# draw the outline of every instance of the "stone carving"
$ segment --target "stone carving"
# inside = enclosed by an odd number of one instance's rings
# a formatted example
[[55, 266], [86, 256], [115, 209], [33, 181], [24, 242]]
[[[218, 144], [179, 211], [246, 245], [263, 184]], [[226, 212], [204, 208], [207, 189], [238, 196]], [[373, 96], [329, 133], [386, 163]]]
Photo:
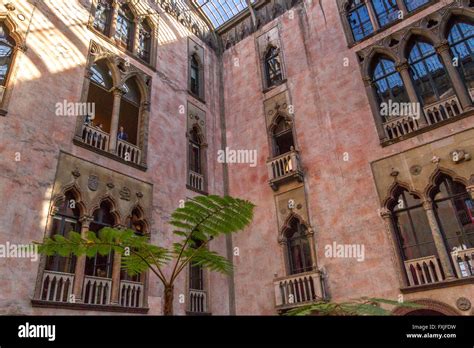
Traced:
[[130, 201], [131, 197], [131, 192], [129, 188], [125, 187], [124, 187], [119, 191], [120, 199], [127, 201]]
[[80, 170], [79, 172], [78, 168], [75, 168], [71, 173], [76, 179], [80, 177], [81, 175]]
[[470, 154], [463, 150], [455, 150], [450, 154], [453, 162], [457, 164], [461, 163], [465, 161], [470, 161], [471, 157], [471, 155]]
[[472, 305], [471, 304], [470, 300], [464, 297], [461, 297], [457, 299], [456, 304], [457, 308], [462, 311], [466, 311], [470, 310]]
[[112, 189], [116, 186], [111, 182], [110, 182], [106, 184], [107, 188]]
[[412, 165], [414, 166], [410, 167], [410, 173], [415, 176], [417, 176], [421, 174], [422, 168], [420, 165]]
[[97, 175], [91, 174], [88, 179], [88, 187], [91, 191], [95, 191], [98, 189], [99, 183], [99, 178]]

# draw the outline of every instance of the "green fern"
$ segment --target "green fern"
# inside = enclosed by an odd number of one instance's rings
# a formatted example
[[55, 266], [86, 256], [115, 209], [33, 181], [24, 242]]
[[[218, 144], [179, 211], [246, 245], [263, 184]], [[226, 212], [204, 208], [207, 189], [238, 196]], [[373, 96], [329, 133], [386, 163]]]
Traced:
[[[174, 228], [173, 232], [177, 240], [170, 248], [166, 248], [150, 244], [148, 237], [136, 235], [134, 231], [129, 229], [121, 230], [107, 227], [100, 230], [98, 234], [91, 231], [87, 232], [84, 237], [75, 232], [70, 232], [67, 237], [59, 235], [45, 238], [43, 242], [38, 244], [40, 252], [48, 256], [56, 255], [67, 256], [71, 255], [93, 257], [98, 254], [106, 255], [113, 251], [121, 256], [122, 268], [130, 275], [140, 274], [148, 270], [157, 276], [167, 289], [173, 289], [174, 282], [178, 276], [189, 264], [198, 265], [209, 270], [227, 274], [231, 273], [233, 268], [231, 261], [215, 252], [208, 249], [208, 244], [213, 238], [238, 232], [248, 226], [253, 218], [254, 206], [251, 202], [231, 197], [209, 196], [199, 196], [185, 202], [184, 206], [178, 209], [172, 214], [170, 223]], [[172, 290], [171, 297], [165, 296], [165, 314], [172, 314]], [[171, 273], [166, 276], [162, 268], [170, 263], [174, 262]], [[171, 291], [165, 291], [166, 296]]]

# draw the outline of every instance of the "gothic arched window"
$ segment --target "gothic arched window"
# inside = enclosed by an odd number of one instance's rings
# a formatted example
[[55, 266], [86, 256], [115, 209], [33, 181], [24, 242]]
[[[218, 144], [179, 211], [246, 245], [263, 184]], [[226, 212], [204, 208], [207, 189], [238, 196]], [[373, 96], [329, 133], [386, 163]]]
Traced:
[[[57, 211], [52, 218], [52, 225], [50, 234], [51, 236], [58, 235], [68, 237], [70, 232], [74, 232], [81, 233], [81, 225], [79, 221], [80, 215], [76, 196], [71, 191], [67, 191], [64, 198], [57, 207]], [[52, 271], [66, 273], [75, 273], [76, 256], [65, 257], [57, 255], [47, 257], [45, 269]]]
[[124, 4], [119, 9], [117, 15], [117, 19], [115, 37], [122, 45], [130, 51], [133, 51], [133, 42], [135, 26], [134, 20], [134, 16], [131, 10], [128, 5]]
[[291, 121], [283, 117], [279, 117], [278, 121], [272, 131], [274, 154], [275, 157], [289, 152], [295, 149]]
[[194, 95], [199, 96], [200, 96], [200, 66], [199, 61], [196, 55], [194, 53], [191, 57], [190, 68], [190, 90]]
[[402, 254], [404, 260], [410, 260], [430, 256], [436, 256], [437, 253], [429, 223], [424, 209], [422, 205], [422, 200], [417, 195], [409, 193], [406, 189], [399, 189], [392, 204], [391, 209], [393, 216], [393, 220]]
[[11, 70], [11, 65], [13, 56], [14, 48], [16, 44], [12, 37], [11, 37], [8, 29], [3, 22], [0, 26], [0, 86], [6, 86], [10, 70]]
[[408, 11], [411, 12], [426, 4], [430, 2], [432, 0], [404, 0]]
[[474, 96], [474, 25], [463, 20], [458, 19], [452, 23], [452, 25], [448, 35], [448, 40], [453, 58], [455, 59], [456, 65], [465, 83], [468, 90], [470, 91], [472, 96]]
[[[143, 216], [141, 212], [138, 208], [135, 208], [130, 216], [128, 220], [128, 228], [134, 230], [137, 236], [143, 236], [147, 233], [145, 224], [143, 220]], [[142, 280], [143, 276], [142, 274], [130, 275], [123, 269], [121, 271], [121, 280], [140, 283]], [[126, 301], [123, 297], [122, 302]], [[126, 296], [122, 293], [122, 297]]]
[[201, 145], [202, 147], [201, 141], [198, 130], [194, 128], [190, 131], [189, 138], [189, 169], [193, 172], [198, 174], [202, 174], [202, 156]]
[[399, 9], [396, 0], [372, 0], [372, 4], [377, 17], [378, 22], [381, 28], [382, 27], [391, 23], [399, 18]]
[[[106, 255], [97, 254], [91, 258], [87, 258], [85, 268], [85, 274], [91, 276], [103, 278], [112, 278], [113, 254], [112, 248], [110, 253]], [[104, 227], [112, 227], [116, 224], [115, 219], [111, 212], [112, 208], [111, 204], [107, 201], [101, 202], [100, 208], [95, 211], [93, 215], [93, 221], [90, 225], [90, 231], [97, 233]]]
[[286, 243], [289, 271], [290, 274], [297, 274], [311, 271], [313, 267], [311, 252], [310, 242], [308, 238], [308, 232], [307, 227], [300, 222], [298, 218], [293, 218], [290, 222], [288, 227], [284, 232], [284, 236]]
[[434, 210], [445, 238], [449, 252], [455, 248], [459, 249], [474, 248], [474, 202], [471, 198], [464, 185], [452, 180], [450, 177], [442, 175], [436, 181], [436, 186], [432, 193], [432, 197], [434, 205]]
[[94, 20], [93, 23], [93, 27], [97, 30], [106, 35], [109, 35], [112, 15], [113, 10], [112, 7], [112, 0], [99, 0], [95, 10]]
[[276, 85], [283, 80], [282, 70], [282, 66], [280, 56], [280, 50], [272, 45], [267, 51], [265, 57], [265, 65], [264, 63], [266, 79], [267, 88]]
[[138, 56], [143, 60], [150, 63], [151, 54], [152, 38], [152, 29], [147, 20], [143, 20], [139, 26], [139, 33], [138, 52]]
[[[395, 64], [392, 60], [384, 57], [380, 57], [376, 60], [376, 64], [371, 76], [375, 88], [379, 106], [383, 103], [387, 103], [391, 102], [396, 103], [409, 102], [409, 98], [406, 91], [403, 81], [400, 74], [396, 69]], [[382, 115], [385, 121], [391, 115]]]
[[415, 40], [409, 47], [409, 56], [410, 71], [417, 93], [423, 105], [429, 105], [453, 94], [454, 92], [451, 81], [446, 71], [444, 66], [434, 48], [432, 44], [421, 40]]
[[369, 14], [365, 0], [350, 0], [346, 6], [347, 18], [355, 41], [358, 41], [366, 37], [371, 34], [374, 30]]
[[[121, 100], [119, 118], [119, 130], [118, 136], [119, 140], [125, 141], [134, 145], [138, 145], [138, 132], [140, 112], [141, 96], [140, 90], [137, 82], [135, 78], [130, 78], [123, 85], [125, 92]], [[129, 158], [130, 161], [135, 162], [135, 158]], [[122, 149], [118, 148], [119, 155]]]

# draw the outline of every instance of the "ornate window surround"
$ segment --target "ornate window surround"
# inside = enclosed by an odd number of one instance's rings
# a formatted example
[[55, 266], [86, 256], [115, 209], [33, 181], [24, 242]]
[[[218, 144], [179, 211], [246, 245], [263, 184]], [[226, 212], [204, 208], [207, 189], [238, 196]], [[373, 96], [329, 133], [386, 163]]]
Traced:
[[[152, 82], [151, 77], [125, 60], [92, 41], [88, 58], [84, 82], [82, 90], [81, 102], [87, 103], [88, 93], [91, 81], [92, 74], [91, 67], [98, 61], [105, 60], [112, 74], [113, 84], [114, 107], [112, 111], [112, 129], [110, 135], [110, 142], [108, 150], [102, 150], [87, 144], [82, 140], [83, 128], [86, 120], [86, 116], [81, 116], [77, 118], [75, 135], [73, 141], [75, 145], [81, 146], [139, 169], [145, 171], [147, 167], [148, 138], [150, 111], [151, 86]], [[140, 157], [140, 161], [136, 163], [132, 161], [123, 159], [117, 152], [117, 143], [116, 134], [118, 129], [120, 101], [125, 91], [123, 85], [131, 77], [135, 78], [142, 97], [139, 113], [138, 147], [141, 152]]]
[[[455, 2], [399, 31], [387, 36], [373, 44], [357, 52], [362, 76], [380, 141], [383, 147], [405, 139], [412, 137], [421, 133], [471, 115], [473, 108], [473, 103], [459, 72], [451, 63], [452, 59], [450, 48], [447, 38], [447, 30], [451, 18], [458, 16], [474, 20], [474, 10], [469, 9], [469, 0], [460, 0], [460, 3]], [[390, 124], [383, 123], [372, 79], [370, 75], [373, 62], [380, 56], [384, 56], [394, 61], [403, 81], [411, 103], [420, 103], [409, 70], [409, 66], [406, 51], [407, 46], [413, 37], [420, 37], [427, 40], [434, 46], [439, 57], [444, 66], [453, 85], [455, 96], [430, 106], [425, 106], [416, 125], [408, 127], [407, 122], [401, 118], [394, 119]], [[433, 109], [439, 108], [443, 104], [455, 102], [461, 113], [435, 123], [425, 115], [432, 114]], [[399, 136], [389, 136], [395, 133]]]
[[432, 5], [440, 1], [441, 0], [431, 0], [426, 4], [421, 6], [415, 10], [411, 12], [408, 11], [404, 0], [396, 0], [399, 10], [402, 11], [403, 19], [398, 19], [393, 21], [386, 25], [381, 27], [377, 18], [377, 15], [372, 4], [371, 0], [366, 0], [366, 4], [369, 14], [373, 28], [373, 32], [357, 42], [353, 36], [351, 27], [348, 18], [347, 5], [350, 0], [337, 0], [337, 3], [343, 27], [349, 47], [355, 46], [359, 43], [364, 41], [393, 26], [397, 24]]
[[15, 42], [15, 46], [13, 52], [10, 64], [10, 70], [7, 77], [4, 88], [3, 95], [0, 99], [0, 116], [6, 116], [8, 112], [8, 107], [15, 84], [16, 78], [15, 78], [18, 72], [19, 66], [18, 61], [20, 60], [21, 54], [26, 52], [27, 48], [25, 44], [25, 36], [20, 30], [18, 26], [13, 18], [14, 17], [7, 13], [0, 13], [0, 22], [4, 24], [9, 31], [9, 34]]
[[[108, 33], [105, 34], [94, 28], [94, 22], [96, 9], [100, 0], [93, 0], [92, 2], [89, 21], [87, 27], [93, 32], [103, 39], [112, 44], [123, 52], [132, 57], [141, 63], [155, 70], [157, 63], [158, 35], [158, 25], [150, 13], [141, 14], [133, 3], [122, 0], [112, 0], [112, 10]], [[123, 47], [115, 38], [115, 33], [119, 8], [123, 4], [127, 4], [134, 16], [134, 31], [132, 35], [132, 45], [133, 49], [131, 51]], [[141, 22], [146, 20], [151, 28], [152, 37], [151, 38], [150, 61], [148, 62], [142, 59], [139, 54], [139, 42], [140, 30], [139, 30]]]
[[[46, 256], [41, 255], [34, 296], [32, 303], [34, 307], [62, 308], [84, 310], [94, 310], [118, 312], [140, 313], [144, 314], [148, 312], [148, 274], [144, 273], [140, 282], [143, 290], [139, 307], [127, 306], [121, 303], [121, 290], [122, 286], [121, 273], [121, 259], [119, 254], [114, 254], [112, 277], [108, 278], [111, 282], [110, 298], [108, 304], [93, 304], [85, 303], [84, 298], [86, 293], [85, 286], [85, 270], [86, 256], [84, 255], [77, 257], [75, 272], [71, 274], [74, 280], [72, 288], [70, 292], [74, 297], [74, 302], [69, 298], [65, 301], [46, 300], [42, 299], [43, 279], [46, 263]], [[150, 229], [149, 218], [140, 203], [131, 203], [131, 209], [127, 212], [127, 216], [122, 216], [119, 210], [118, 200], [110, 194], [103, 194], [91, 200], [85, 197], [86, 193], [82, 192], [81, 188], [74, 182], [62, 187], [60, 192], [53, 197], [46, 226], [46, 236], [50, 234], [52, 230], [53, 217], [56, 213], [58, 204], [65, 200], [67, 192], [72, 192], [75, 198], [75, 202], [80, 214], [81, 229], [80, 233], [84, 235], [89, 229], [91, 222], [93, 222], [93, 215], [103, 202], [108, 202], [111, 207], [110, 213], [114, 216], [115, 222], [114, 228], [125, 228], [129, 218], [135, 210], [140, 211], [146, 236], [150, 236]]]
[[[428, 183], [424, 188], [420, 190], [405, 182], [395, 181], [388, 190], [388, 193], [382, 202], [382, 206], [380, 210], [380, 215], [384, 222], [392, 243], [392, 250], [395, 255], [395, 264], [400, 286], [402, 292], [413, 292], [422, 289], [427, 289], [448, 286], [452, 282], [474, 282], [474, 277], [460, 278], [456, 276], [456, 270], [452, 265], [451, 256], [446, 247], [444, 239], [439, 222], [436, 216], [432, 193], [436, 186], [436, 182], [440, 176], [445, 176], [450, 177], [453, 181], [464, 185], [468, 194], [474, 201], [474, 186], [472, 180], [468, 180], [458, 175], [450, 169], [439, 167], [428, 177]], [[439, 265], [444, 275], [444, 279], [439, 280], [438, 282], [418, 285], [414, 285], [410, 279], [407, 271], [405, 262], [414, 260], [404, 260], [402, 255], [401, 248], [398, 239], [398, 230], [395, 226], [393, 218], [392, 206], [397, 204], [396, 195], [399, 189], [405, 189], [408, 193], [417, 195], [420, 199], [431, 229], [439, 260]]]

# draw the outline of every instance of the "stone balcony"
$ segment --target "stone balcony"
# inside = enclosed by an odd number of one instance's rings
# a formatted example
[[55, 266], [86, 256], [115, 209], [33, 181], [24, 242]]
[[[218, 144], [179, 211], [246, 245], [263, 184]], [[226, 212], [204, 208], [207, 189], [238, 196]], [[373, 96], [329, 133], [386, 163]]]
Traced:
[[144, 297], [144, 286], [142, 283], [120, 280], [119, 288], [118, 303], [112, 303], [112, 294], [113, 288], [112, 279], [92, 276], [84, 276], [84, 280], [82, 294], [82, 299], [75, 299], [73, 295], [73, 290], [75, 279], [75, 274], [51, 271], [44, 271], [42, 276], [40, 298], [34, 299], [33, 302], [36, 306], [51, 307], [68, 307], [80, 309], [102, 309], [117, 311], [121, 308], [125, 311], [133, 309], [146, 313]]
[[187, 313], [190, 315], [209, 315], [208, 304], [208, 300], [207, 291], [203, 290], [194, 289], [190, 289], [188, 296], [188, 309]]
[[139, 147], [126, 141], [119, 139], [115, 140], [115, 146], [110, 145], [114, 142], [111, 141], [110, 134], [96, 127], [85, 124], [82, 127], [81, 137], [77, 136], [74, 139], [74, 143], [77, 145], [88, 148], [108, 157], [114, 158], [143, 170], [147, 168], [144, 159], [142, 151]]
[[277, 310], [282, 311], [297, 307], [306, 305], [324, 300], [324, 289], [321, 271], [311, 271], [294, 275], [277, 278], [274, 281], [275, 301]]
[[298, 151], [294, 150], [289, 152], [270, 159], [267, 161], [267, 165], [269, 177], [269, 183], [273, 190], [277, 191], [279, 186], [284, 183], [292, 180], [296, 180], [299, 182], [303, 182], [303, 172], [301, 167], [301, 163]]
[[[392, 118], [383, 123], [382, 126], [387, 140], [385, 141], [390, 143], [398, 139], [402, 139], [409, 135], [425, 128], [439, 126], [461, 117], [469, 110], [463, 110], [460, 102], [457, 96], [453, 95], [437, 102], [423, 107], [421, 114], [416, 117], [412, 115], [406, 115]], [[474, 90], [470, 90], [471, 96], [474, 94]]]
[[474, 248], [472, 248], [450, 252], [453, 266], [454, 264], [455, 279], [446, 279], [445, 273], [438, 258], [434, 255], [405, 261], [404, 263], [407, 276], [408, 285], [407, 289], [412, 288], [423, 287], [433, 285], [441, 285], [455, 281], [465, 281], [470, 280], [474, 281]]

